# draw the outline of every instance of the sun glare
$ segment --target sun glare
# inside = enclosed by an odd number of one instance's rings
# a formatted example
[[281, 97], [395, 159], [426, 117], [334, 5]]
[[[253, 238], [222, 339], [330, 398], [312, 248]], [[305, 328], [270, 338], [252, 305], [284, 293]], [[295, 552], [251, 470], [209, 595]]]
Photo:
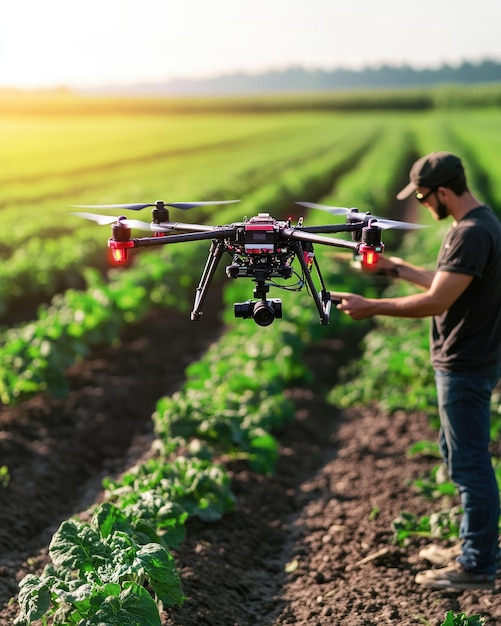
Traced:
[[305, 67], [331, 69], [337, 67], [359, 68], [384, 64], [411, 64], [423, 67], [470, 60], [501, 57], [497, 25], [501, 19], [501, 3], [490, 0], [476, 0], [478, 20], [469, 24], [466, 11], [456, 11], [454, 31], [444, 32], [441, 26], [449, 2], [437, 3], [433, 0], [422, 0], [421, 13], [436, 16], [427, 26], [427, 46], [410, 35], [409, 7], [400, 0], [382, 0], [376, 5], [370, 0], [356, 0], [344, 6], [325, 0], [309, 0], [306, 12], [304, 0], [255, 0], [251, 3], [240, 3], [229, 0], [186, 0], [182, 3], [164, 0], [46, 0], [19, 0], [2, 3], [0, 10], [0, 87], [95, 86], [154, 82], [181, 77], [198, 78], [239, 71], [256, 72], [301, 65]]

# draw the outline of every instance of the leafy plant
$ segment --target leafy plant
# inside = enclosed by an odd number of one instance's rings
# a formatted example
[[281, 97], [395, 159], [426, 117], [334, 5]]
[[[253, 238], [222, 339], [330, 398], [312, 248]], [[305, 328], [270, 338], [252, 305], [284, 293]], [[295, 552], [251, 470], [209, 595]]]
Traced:
[[393, 541], [399, 545], [404, 545], [412, 536], [437, 538], [446, 539], [459, 536], [459, 530], [461, 510], [458, 506], [451, 509], [433, 513], [429, 516], [417, 517], [413, 514], [407, 511], [401, 512], [399, 516], [392, 521]]
[[487, 623], [484, 618], [479, 615], [473, 615], [469, 617], [463, 612], [462, 613], [454, 614], [453, 611], [448, 611], [446, 615], [445, 619], [440, 626], [482, 626]]
[[438, 442], [437, 441], [421, 440], [408, 447], [407, 451], [407, 456], [410, 458], [421, 455], [426, 456], [431, 456], [437, 458], [441, 458]]
[[178, 456], [170, 462], [161, 456], [157, 458], [152, 458], [125, 473], [119, 480], [106, 479], [102, 482], [107, 491], [107, 498], [119, 508], [125, 510], [143, 509], [144, 498], [177, 504], [188, 516], [196, 516], [205, 521], [214, 521], [220, 519], [224, 513], [234, 509], [235, 499], [230, 488], [230, 480], [223, 467], [214, 465], [208, 460]]
[[54, 623], [92, 626], [104, 623], [119, 626], [160, 626], [159, 610], [163, 606], [181, 606], [185, 598], [182, 591], [179, 575], [173, 558], [166, 548], [157, 543], [139, 544], [126, 530], [116, 530], [117, 521], [122, 517], [115, 507], [108, 503], [97, 508], [90, 524], [74, 519], [64, 521], [49, 543], [49, 555], [52, 561], [47, 565], [40, 576], [30, 574], [21, 581], [19, 596], [20, 611], [14, 622], [15, 626], [26, 626], [40, 619], [45, 625], [50, 617]]
[[427, 477], [419, 478], [409, 482], [415, 489], [426, 497], [432, 499], [438, 499], [444, 496], [453, 497], [457, 495], [457, 489], [453, 482], [448, 477], [447, 472], [443, 464], [439, 464], [432, 467]]

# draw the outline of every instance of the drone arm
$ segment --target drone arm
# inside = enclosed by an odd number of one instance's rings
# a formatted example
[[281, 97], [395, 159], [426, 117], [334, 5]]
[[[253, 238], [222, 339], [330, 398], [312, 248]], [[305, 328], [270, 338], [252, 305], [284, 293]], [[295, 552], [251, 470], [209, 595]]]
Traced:
[[293, 239], [301, 241], [305, 241], [338, 247], [346, 248], [354, 250], [358, 250], [359, 244], [355, 242], [336, 238], [324, 237], [298, 229], [286, 228], [282, 230], [284, 235]]
[[209, 225], [195, 224], [191, 224], [179, 222], [161, 222], [158, 224], [160, 233], [160, 228], [165, 229], [166, 232], [173, 230], [183, 230], [191, 232], [214, 232], [214, 227]]
[[364, 227], [361, 231], [360, 241], [348, 241], [316, 235], [311, 233], [307, 233], [294, 229], [288, 229], [287, 235], [292, 239], [297, 239], [314, 243], [319, 243], [332, 246], [348, 248], [353, 250], [361, 256], [363, 267], [371, 267], [376, 265], [380, 254], [384, 251], [384, 245], [381, 240], [381, 229], [376, 226], [369, 227]]
[[359, 223], [341, 224], [323, 225], [315, 226], [301, 227], [301, 232], [312, 233], [331, 233], [354, 232], [359, 231], [366, 225], [362, 222], [357, 222]]
[[131, 239], [134, 243], [134, 247], [147, 247], [184, 242], [212, 239], [222, 240], [233, 235], [236, 229], [232, 228], [216, 230], [211, 227], [211, 230], [200, 232], [194, 232], [168, 235], [164, 237], [148, 237]]

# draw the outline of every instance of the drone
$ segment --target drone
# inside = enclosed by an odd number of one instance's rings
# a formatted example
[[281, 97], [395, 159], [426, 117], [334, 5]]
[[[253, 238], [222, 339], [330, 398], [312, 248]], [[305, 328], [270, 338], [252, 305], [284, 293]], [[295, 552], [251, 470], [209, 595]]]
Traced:
[[[295, 202], [299, 206], [327, 211], [333, 215], [345, 215], [347, 223], [307, 226], [301, 216], [293, 226], [291, 217], [285, 220], [278, 220], [263, 212], [239, 222], [223, 225], [194, 224], [170, 221], [169, 207], [186, 210], [196, 207], [235, 203], [241, 200], [190, 202], [165, 202], [160, 200], [153, 203], [82, 205], [73, 205], [74, 208], [97, 209], [114, 209], [138, 211], [152, 206], [152, 221], [148, 222], [129, 218], [123, 215], [117, 217], [88, 212], [75, 212], [75, 216], [91, 220], [101, 225], [111, 225], [111, 236], [108, 241], [113, 261], [118, 264], [126, 263], [130, 249], [203, 240], [211, 241], [207, 260], [195, 293], [191, 321], [198, 321], [202, 315], [202, 307], [221, 258], [226, 254], [231, 257], [225, 271], [230, 279], [249, 278], [255, 283], [254, 298], [234, 305], [235, 318], [252, 319], [258, 326], [268, 326], [277, 318], [282, 318], [282, 299], [268, 297], [270, 286], [297, 292], [306, 285], [318, 311], [321, 325], [329, 324], [332, 301], [323, 279], [313, 245], [318, 244], [350, 249], [365, 267], [375, 266], [384, 247], [381, 237], [382, 231], [388, 228], [413, 229], [422, 225], [381, 218], [355, 208], [335, 207], [308, 202]], [[131, 235], [132, 228], [153, 232], [153, 236], [136, 238]], [[351, 240], [325, 236], [334, 233], [351, 233]], [[277, 283], [274, 279], [297, 280], [292, 286]], [[314, 268], [320, 288], [316, 286], [312, 273]], [[299, 263], [300, 271], [293, 267], [295, 261]]]

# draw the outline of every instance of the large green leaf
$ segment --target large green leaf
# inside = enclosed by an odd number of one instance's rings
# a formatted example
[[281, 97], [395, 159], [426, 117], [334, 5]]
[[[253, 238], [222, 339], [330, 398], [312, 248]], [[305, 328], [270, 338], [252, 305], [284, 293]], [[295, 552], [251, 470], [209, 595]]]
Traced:
[[98, 532], [89, 525], [74, 519], [70, 519], [63, 522], [58, 530], [54, 535], [49, 546], [49, 555], [55, 564], [82, 572], [94, 570], [99, 563], [103, 563], [111, 558], [111, 548], [102, 542]]
[[50, 604], [50, 588], [46, 581], [42, 580], [37, 575], [29, 574], [20, 582], [19, 591], [18, 602], [20, 606], [20, 612], [14, 622], [15, 626], [26, 626], [39, 619], [48, 611]]
[[126, 583], [123, 590], [119, 596], [109, 596], [102, 602], [97, 610], [88, 618], [82, 621], [78, 626], [160, 626], [161, 622], [158, 608], [150, 594], [141, 586], [134, 583]]

